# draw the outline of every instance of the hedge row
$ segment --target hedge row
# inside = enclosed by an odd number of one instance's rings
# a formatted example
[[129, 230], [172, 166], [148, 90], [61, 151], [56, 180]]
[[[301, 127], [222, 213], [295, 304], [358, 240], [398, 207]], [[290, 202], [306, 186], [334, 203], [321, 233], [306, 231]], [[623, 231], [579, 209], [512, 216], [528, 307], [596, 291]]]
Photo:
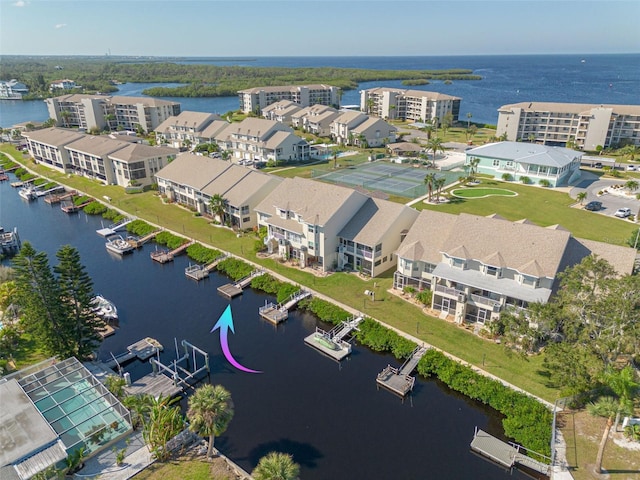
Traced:
[[327, 301], [315, 297], [311, 297], [301, 301], [298, 305], [298, 308], [309, 311], [319, 318], [322, 321], [336, 325], [337, 325], [343, 321], [350, 319], [352, 315], [343, 309]]
[[91, 197], [86, 196], [82, 195], [83, 196], [78, 196], [73, 198], [73, 201], [74, 205], [79, 206], [86, 202], [91, 200]]
[[499, 382], [479, 374], [470, 368], [450, 359], [441, 352], [431, 349], [423, 357], [419, 363], [417, 369], [420, 374], [426, 377], [434, 375], [450, 388], [490, 406], [505, 415], [503, 426], [506, 435], [527, 448], [548, 456], [550, 455], [550, 444], [552, 433], [552, 412], [535, 399], [525, 394], [515, 391]]
[[101, 203], [97, 201], [94, 200], [89, 204], [84, 207], [83, 210], [87, 215], [101, 215], [107, 211], [107, 207]]
[[417, 345], [413, 342], [399, 335], [395, 332], [385, 327], [376, 321], [367, 317], [359, 326], [359, 331], [355, 333], [356, 338], [359, 342], [375, 351], [384, 352], [391, 352], [396, 358], [401, 360], [409, 357]]
[[253, 267], [245, 262], [241, 260], [236, 259], [231, 257], [221, 261], [217, 266], [217, 270], [224, 273], [230, 277], [235, 281], [239, 280], [249, 275], [253, 271]]
[[222, 255], [220, 251], [213, 249], [208, 248], [198, 243], [194, 243], [187, 248], [186, 252], [189, 257], [195, 261], [202, 264], [209, 264]]
[[251, 287], [276, 296], [276, 302], [280, 303], [288, 299], [293, 294], [300, 290], [300, 287], [286, 282], [282, 282], [276, 279], [271, 274], [264, 274], [257, 277], [252, 280]]
[[155, 238], [156, 243], [167, 246], [171, 251], [179, 247], [189, 241], [184, 238], [165, 231], [158, 234]]
[[157, 228], [141, 220], [138, 219], [133, 221], [126, 225], [127, 231], [132, 234], [141, 237], [143, 237], [157, 230]]

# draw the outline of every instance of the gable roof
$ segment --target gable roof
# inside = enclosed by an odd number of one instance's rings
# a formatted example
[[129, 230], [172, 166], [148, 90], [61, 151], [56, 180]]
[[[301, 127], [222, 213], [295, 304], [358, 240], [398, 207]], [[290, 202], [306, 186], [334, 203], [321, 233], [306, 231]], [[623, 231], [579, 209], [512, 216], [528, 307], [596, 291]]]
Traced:
[[56, 147], [60, 147], [80, 139], [84, 137], [85, 135], [74, 130], [52, 127], [46, 129], [24, 132], [22, 135], [36, 142]]
[[553, 147], [530, 143], [505, 141], [483, 145], [466, 151], [467, 158], [475, 156], [479, 156], [514, 161], [520, 163], [532, 164], [559, 168], [571, 163], [574, 159], [582, 157], [582, 153], [577, 151], [561, 147]]
[[210, 196], [220, 194], [226, 199], [228, 204], [238, 208], [247, 204], [248, 200], [260, 190], [270, 183], [274, 185], [281, 181], [280, 177], [273, 176], [251, 169], [241, 166], [232, 164], [217, 176], [209, 179], [209, 183], [201, 190], [203, 194]]
[[112, 139], [107, 136], [98, 136], [86, 135], [79, 139], [66, 145], [65, 148], [78, 151], [89, 155], [101, 157], [108, 155], [131, 144], [130, 143]]
[[383, 129], [389, 132], [397, 131], [396, 127], [389, 124], [385, 121], [380, 118], [376, 117], [369, 117], [363, 122], [352, 128], [352, 133], [357, 133], [364, 134], [372, 130], [378, 130]]
[[149, 158], [162, 157], [179, 154], [179, 150], [174, 148], [162, 146], [152, 146], [144, 144], [134, 143], [129, 143], [127, 146], [109, 155], [110, 158], [128, 163], [132, 162], [141, 161]]
[[190, 153], [184, 153], [179, 155], [171, 162], [156, 173], [156, 177], [163, 179], [182, 185], [186, 185], [198, 190], [202, 190], [209, 182], [231, 166], [231, 163], [208, 157], [195, 155]]
[[182, 111], [179, 115], [170, 117], [161, 123], [154, 131], [163, 133], [176, 127], [183, 127], [192, 128], [197, 132], [202, 130], [208, 126], [213, 120], [220, 119], [220, 117], [210, 113], [190, 111]]
[[316, 225], [324, 225], [339, 212], [345, 203], [351, 199], [360, 198], [362, 203], [366, 200], [366, 196], [352, 189], [306, 179], [296, 177], [287, 178], [266, 197], [254, 210], [274, 216], [277, 208], [287, 210], [302, 216], [303, 221]]
[[428, 210], [422, 210], [416, 220], [409, 230], [404, 240], [397, 251], [397, 256], [414, 261], [421, 261], [431, 264], [436, 264], [441, 262], [442, 256], [441, 252], [443, 244], [453, 228], [457, 219], [456, 215], [449, 214], [441, 212]]

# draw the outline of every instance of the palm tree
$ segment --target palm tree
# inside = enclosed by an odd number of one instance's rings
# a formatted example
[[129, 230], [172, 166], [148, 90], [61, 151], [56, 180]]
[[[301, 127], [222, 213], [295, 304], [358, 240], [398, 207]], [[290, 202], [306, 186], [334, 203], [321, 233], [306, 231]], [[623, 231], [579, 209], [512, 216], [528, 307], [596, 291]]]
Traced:
[[443, 152], [445, 151], [442, 140], [438, 137], [432, 137], [427, 143], [427, 151], [431, 150], [433, 153], [433, 159], [435, 162], [435, 157], [438, 151]]
[[597, 453], [595, 469], [596, 473], [602, 473], [602, 461], [606, 445], [613, 422], [615, 416], [623, 411], [626, 411], [616, 399], [612, 397], [601, 397], [596, 403], [590, 403], [587, 407], [587, 409], [591, 415], [608, 418], [607, 420]]
[[632, 192], [638, 189], [640, 185], [638, 181], [634, 180], [628, 180], [625, 184], [625, 186], [628, 190]]
[[222, 224], [224, 223], [224, 219], [226, 210], [227, 200], [220, 194], [216, 194], [211, 197], [209, 202], [209, 206], [213, 214], [218, 220]]
[[371, 115], [372, 114], [375, 103], [374, 99], [373, 98], [369, 98], [366, 100], [367, 110], [367, 114]]
[[272, 452], [261, 458], [258, 464], [251, 474], [255, 480], [294, 480], [298, 478], [300, 467], [293, 460], [291, 455], [278, 452]]
[[472, 117], [472, 113], [470, 112], [469, 111], [466, 115], [467, 121], [467, 130], [469, 129], [470, 125], [470, 121]]
[[225, 431], [234, 414], [234, 408], [230, 392], [220, 385], [214, 385], [207, 384], [198, 388], [193, 395], [189, 398], [187, 416], [190, 423], [190, 429], [201, 435], [209, 435], [209, 442], [207, 456], [211, 457], [213, 451], [215, 436], [220, 435]]
[[223, 150], [219, 153], [221, 153], [221, 156], [222, 160], [227, 161], [229, 160], [231, 156], [231, 152], [228, 150]]
[[434, 183], [436, 179], [436, 174], [433, 172], [431, 172], [426, 175], [424, 179], [424, 183], [426, 184], [428, 191], [428, 201], [431, 202], [432, 200], [432, 195], [433, 191]]
[[446, 178], [444, 177], [436, 177], [434, 181], [434, 186], [436, 190], [436, 194], [439, 200], [441, 191], [444, 186], [446, 182]]
[[576, 198], [580, 203], [582, 205], [584, 201], [587, 197], [587, 193], [585, 192], [581, 192], [577, 194]]
[[69, 120], [71, 116], [71, 114], [69, 111], [65, 110], [63, 110], [60, 114], [61, 117], [63, 121], [63, 125], [64, 127], [68, 127], [69, 125]]
[[475, 179], [475, 175], [477, 172], [477, 168], [480, 162], [480, 159], [476, 157], [471, 157], [468, 164], [469, 170], [469, 177], [473, 182]]

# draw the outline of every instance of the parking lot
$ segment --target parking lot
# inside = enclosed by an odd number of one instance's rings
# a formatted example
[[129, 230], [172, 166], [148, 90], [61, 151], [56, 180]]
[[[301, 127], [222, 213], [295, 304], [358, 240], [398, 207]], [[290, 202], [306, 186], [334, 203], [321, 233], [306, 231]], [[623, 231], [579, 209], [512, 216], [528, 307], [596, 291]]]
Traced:
[[602, 208], [592, 213], [614, 217], [617, 210], [623, 208], [627, 208], [631, 209], [631, 214], [636, 216], [637, 220], [639, 216], [640, 206], [640, 200], [630, 198], [626, 198], [616, 195], [606, 193], [598, 196], [598, 192], [604, 191], [609, 186], [622, 184], [626, 183], [624, 179], [617, 180], [613, 179], [609, 180], [601, 180], [596, 176], [583, 171], [583, 179], [579, 187], [574, 187], [570, 192], [571, 198], [576, 198], [580, 192], [587, 192], [587, 198], [582, 202], [585, 206], [590, 202], [597, 201], [602, 203]]

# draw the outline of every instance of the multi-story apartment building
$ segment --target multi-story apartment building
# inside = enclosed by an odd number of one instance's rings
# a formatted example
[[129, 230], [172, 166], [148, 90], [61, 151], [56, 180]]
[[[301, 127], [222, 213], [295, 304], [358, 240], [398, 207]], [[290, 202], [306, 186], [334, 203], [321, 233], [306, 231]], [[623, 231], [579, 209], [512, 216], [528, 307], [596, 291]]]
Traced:
[[56, 80], [50, 83], [49, 89], [50, 91], [59, 90], [71, 90], [77, 87], [75, 81], [68, 79], [63, 79], [59, 80]]
[[155, 183], [155, 176], [161, 169], [174, 160], [178, 153], [177, 149], [164, 146], [154, 146], [138, 143], [129, 143], [128, 145], [112, 153], [107, 156], [111, 162], [115, 176], [115, 184], [122, 186], [136, 185], [145, 186]]
[[409, 90], [380, 87], [361, 91], [361, 110], [371, 115], [386, 119], [397, 119], [401, 120], [430, 122], [436, 119], [440, 124], [449, 112], [455, 122], [459, 117], [461, 98], [441, 93], [417, 90]]
[[316, 85], [270, 86], [253, 88], [239, 91], [239, 97], [240, 109], [247, 114], [251, 112], [260, 114], [265, 107], [273, 103], [283, 100], [288, 100], [297, 104], [301, 107], [305, 107], [316, 104], [329, 105], [338, 108], [340, 103], [340, 96], [338, 87], [327, 85], [318, 84]]
[[640, 146], [640, 105], [607, 105], [537, 102], [522, 102], [516, 104], [504, 105], [498, 109], [499, 115], [497, 129], [497, 136], [506, 135], [506, 139], [513, 141], [532, 141], [546, 145], [565, 146], [569, 143], [578, 148], [591, 151], [596, 150], [598, 146], [605, 147], [613, 147], [627, 143]]
[[146, 132], [150, 132], [171, 116], [177, 116], [180, 112], [180, 104], [176, 102], [146, 98], [119, 96], [114, 97], [98, 95], [70, 94], [46, 99], [49, 116], [56, 121], [56, 126], [81, 128], [88, 131], [110, 129], [137, 130], [138, 127]]
[[557, 287], [558, 274], [570, 266], [577, 264], [585, 257], [593, 254], [608, 261], [620, 275], [629, 274], [633, 271], [636, 254], [635, 249], [575, 238], [561, 226], [539, 227], [525, 220], [516, 222], [509, 221], [497, 216], [483, 217], [467, 214], [454, 215], [440, 212], [423, 210], [409, 231], [397, 252], [397, 269], [394, 275], [394, 287], [398, 289], [410, 286], [433, 291], [432, 308], [440, 312], [442, 317], [451, 315], [458, 324], [465, 321], [482, 325], [498, 318], [505, 309], [526, 310], [531, 303], [548, 301]]
[[[176, 148], [191, 147], [203, 143], [208, 143], [210, 138], [227, 126], [228, 122], [224, 121], [217, 115], [208, 113], [189, 111], [182, 111], [179, 115], [170, 117], [164, 121], [154, 129], [158, 143], [165, 143]], [[206, 130], [216, 121], [215, 132], [210, 132]]]
[[28, 94], [29, 91], [27, 86], [23, 83], [19, 82], [15, 79], [12, 79], [8, 81], [0, 81], [0, 98], [5, 99], [22, 99], [22, 95]]
[[351, 145], [354, 141], [354, 136], [352, 130], [359, 125], [365, 122], [369, 117], [362, 113], [355, 111], [343, 111], [339, 116], [335, 118], [331, 124], [331, 136], [337, 143]]
[[71, 130], [52, 127], [52, 128], [23, 132], [22, 135], [26, 140], [29, 153], [36, 163], [41, 163], [64, 173], [72, 173], [73, 171], [69, 156], [69, 152], [63, 147], [84, 137], [84, 134]]
[[417, 212], [411, 208], [383, 200], [373, 199], [353, 189], [295, 177], [286, 179], [267, 196], [255, 209], [259, 226], [266, 226], [268, 230], [266, 242], [270, 252], [286, 259], [295, 259], [301, 267], [311, 266], [326, 272], [336, 269], [351, 269], [375, 276], [394, 265], [393, 253], [400, 243], [402, 231], [409, 228], [417, 216]]
[[256, 118], [246, 118], [242, 122], [231, 124], [214, 137], [221, 149], [232, 152], [232, 160], [237, 162], [241, 161], [271, 161], [276, 162], [303, 161], [309, 159], [309, 146], [308, 142], [294, 134], [292, 128], [286, 124], [271, 120]]
[[361, 148], [371, 148], [383, 146], [387, 144], [395, 142], [397, 129], [396, 127], [379, 118], [373, 117], [368, 117], [365, 121], [352, 128], [349, 133], [353, 140], [352, 144]]
[[225, 200], [225, 212], [223, 221], [227, 221], [232, 226], [242, 229], [253, 228], [256, 224], [256, 217], [253, 210], [268, 194], [282, 182], [281, 178], [227, 162], [222, 160], [199, 156], [184, 152], [159, 172], [156, 176], [160, 193], [165, 194], [171, 200], [193, 208], [202, 214], [214, 215], [209, 204], [213, 195], [221, 195]]
[[292, 121], [292, 116], [303, 109], [298, 104], [288, 100], [282, 100], [266, 106], [262, 110], [262, 114], [264, 118], [284, 123], [291, 125]]

